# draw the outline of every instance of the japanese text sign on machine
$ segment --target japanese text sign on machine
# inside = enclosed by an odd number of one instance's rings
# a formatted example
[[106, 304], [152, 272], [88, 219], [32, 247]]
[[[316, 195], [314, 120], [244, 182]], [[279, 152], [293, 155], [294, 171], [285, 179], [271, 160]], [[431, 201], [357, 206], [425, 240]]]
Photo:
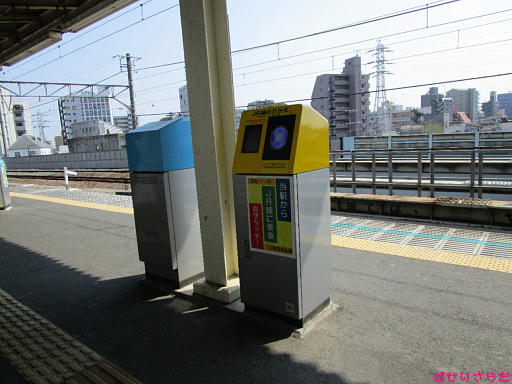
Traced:
[[293, 230], [294, 220], [292, 220], [290, 182], [289, 178], [281, 177], [247, 177], [247, 187], [251, 249], [269, 253], [286, 255], [292, 257], [293, 253]]

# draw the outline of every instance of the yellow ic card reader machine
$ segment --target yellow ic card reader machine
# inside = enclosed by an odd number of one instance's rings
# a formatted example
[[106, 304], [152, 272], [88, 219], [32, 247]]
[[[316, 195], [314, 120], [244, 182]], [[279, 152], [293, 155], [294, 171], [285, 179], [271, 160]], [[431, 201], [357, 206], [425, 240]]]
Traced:
[[267, 311], [284, 317], [299, 325], [330, 304], [330, 260], [331, 256], [330, 225], [330, 187], [328, 121], [308, 105], [281, 105], [273, 107], [244, 111], [242, 115], [233, 165], [233, 178], [241, 295], [241, 299], [246, 308]]

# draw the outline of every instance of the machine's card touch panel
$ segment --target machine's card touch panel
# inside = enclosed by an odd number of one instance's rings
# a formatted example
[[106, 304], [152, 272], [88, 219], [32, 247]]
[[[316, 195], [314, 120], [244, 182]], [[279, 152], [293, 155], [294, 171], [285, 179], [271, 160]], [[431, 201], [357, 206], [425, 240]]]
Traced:
[[265, 146], [263, 152], [262, 160], [290, 160], [296, 116], [294, 113], [290, 115], [272, 116], [268, 118], [267, 129], [265, 141]]
[[294, 258], [295, 258], [294, 248], [293, 233], [294, 222], [292, 209], [293, 205], [291, 188], [292, 184], [292, 178], [284, 176], [267, 177], [255, 176], [247, 176], [248, 213], [250, 234], [250, 247], [252, 251], [256, 251]]

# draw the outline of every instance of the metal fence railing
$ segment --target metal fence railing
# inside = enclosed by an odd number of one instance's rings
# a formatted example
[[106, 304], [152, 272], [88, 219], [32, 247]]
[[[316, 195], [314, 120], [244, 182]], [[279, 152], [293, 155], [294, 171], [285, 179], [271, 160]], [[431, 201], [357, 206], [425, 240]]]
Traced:
[[[340, 187], [357, 193], [358, 188], [371, 188], [373, 194], [377, 194], [378, 190], [386, 189], [388, 195], [394, 195], [394, 189], [401, 189], [416, 190], [418, 198], [423, 195], [423, 191], [428, 191], [429, 197], [435, 197], [436, 192], [446, 191], [467, 193], [469, 198], [482, 198], [484, 193], [489, 191], [500, 194], [512, 194], [512, 148], [475, 148], [471, 149], [447, 148], [432, 150], [405, 149], [401, 150], [356, 150], [331, 152], [330, 157], [331, 183], [335, 193]], [[446, 171], [450, 166], [458, 171]], [[492, 168], [492, 173], [485, 173]]]

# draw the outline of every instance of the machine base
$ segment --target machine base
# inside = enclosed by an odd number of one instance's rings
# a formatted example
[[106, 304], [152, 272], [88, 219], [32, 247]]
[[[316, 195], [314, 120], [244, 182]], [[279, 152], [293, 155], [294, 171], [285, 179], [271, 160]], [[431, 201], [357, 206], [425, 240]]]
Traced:
[[195, 294], [213, 299], [223, 303], [231, 303], [240, 298], [240, 287], [238, 278], [228, 279], [228, 282], [226, 286], [221, 286], [205, 281], [199, 281], [193, 284], [193, 293]]
[[245, 311], [243, 313], [245, 319], [249, 321], [253, 321], [259, 324], [276, 330], [285, 332], [296, 338], [302, 338], [313, 329], [321, 322], [340, 309], [340, 306], [327, 299], [326, 301], [319, 306], [305, 318], [300, 320], [291, 318], [264, 310], [248, 306], [245, 307]]
[[309, 314], [305, 317], [301, 319], [297, 319], [293, 318], [280, 314], [275, 313], [270, 311], [245, 304], [245, 311], [266, 316], [266, 317], [286, 323], [298, 328], [302, 328], [307, 323], [331, 304], [330, 297], [323, 302]]
[[169, 279], [150, 273], [146, 272], [145, 277], [141, 280], [142, 284], [154, 289], [165, 292], [170, 292], [180, 288], [182, 288], [204, 277], [204, 272], [198, 274], [184, 280], [178, 281], [173, 279]]

